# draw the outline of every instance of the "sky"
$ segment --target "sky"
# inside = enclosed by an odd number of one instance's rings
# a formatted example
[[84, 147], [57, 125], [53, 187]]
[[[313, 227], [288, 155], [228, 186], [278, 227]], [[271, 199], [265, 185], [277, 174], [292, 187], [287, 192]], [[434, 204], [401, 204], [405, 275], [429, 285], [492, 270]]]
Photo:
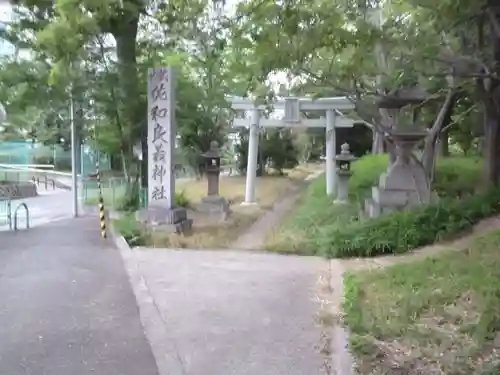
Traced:
[[[7, 22], [10, 20], [12, 12], [11, 13], [11, 8], [10, 4], [6, 1], [4, 0], [0, 0], [0, 23]], [[0, 56], [7, 54], [12, 54], [15, 50], [13, 46], [9, 43], [5, 41], [0, 40]]]
[[10, 20], [11, 14], [11, 6], [8, 1], [4, 0], [0, 0], [0, 22], [4, 22]]

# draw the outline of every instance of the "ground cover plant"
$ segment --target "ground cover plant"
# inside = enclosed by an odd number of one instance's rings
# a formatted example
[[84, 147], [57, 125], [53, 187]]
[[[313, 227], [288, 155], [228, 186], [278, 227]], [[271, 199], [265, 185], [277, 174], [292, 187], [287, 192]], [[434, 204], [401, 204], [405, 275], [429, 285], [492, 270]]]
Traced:
[[[402, 214], [386, 215], [376, 219], [360, 220], [359, 216], [365, 198], [369, 195], [371, 187], [377, 184], [380, 174], [387, 168], [388, 160], [387, 155], [366, 155], [352, 165], [353, 174], [349, 182], [350, 203], [345, 205], [333, 205], [332, 198], [325, 195], [325, 176], [319, 178], [311, 184], [293, 211], [281, 225], [267, 237], [266, 249], [279, 252], [305, 254], [321, 254], [327, 256], [363, 256], [360, 250], [344, 250], [344, 241], [349, 248], [369, 247], [363, 254], [369, 256], [392, 251], [408, 250], [410, 245], [428, 243], [428, 241], [407, 241], [405, 246], [391, 244], [390, 248], [377, 241], [377, 237], [372, 237], [372, 242], [368, 243], [367, 231], [382, 227], [386, 232], [380, 232], [379, 239], [383, 240], [389, 231], [393, 237], [399, 227], [398, 221], [404, 218], [412, 217], [411, 214]], [[430, 208], [423, 214], [417, 210], [413, 221], [408, 221], [409, 225], [423, 223], [428, 227], [434, 224], [424, 219], [433, 217], [439, 213], [441, 221], [447, 214], [449, 219], [455, 218], [449, 214], [458, 215], [455, 210], [469, 207], [473, 221], [459, 220], [448, 225], [448, 234], [454, 234], [459, 230], [465, 228], [475, 220], [496, 213], [486, 209], [480, 201], [472, 197], [481, 180], [482, 166], [478, 158], [457, 156], [438, 159], [433, 188], [441, 198], [451, 200], [471, 198], [473, 200], [458, 206], [452, 205], [449, 212], [443, 211], [448, 203]], [[440, 226], [441, 230], [432, 237], [432, 241], [442, 238], [446, 233]], [[439, 223], [445, 225], [447, 221]]]
[[366, 270], [348, 273], [345, 280], [344, 321], [350, 330], [350, 348], [355, 357], [359, 374], [399, 374], [414, 375], [418, 374], [491, 375], [500, 373], [500, 253], [498, 249], [500, 242], [500, 230], [496, 230], [473, 240], [466, 248], [452, 248], [432, 257], [370, 271]]

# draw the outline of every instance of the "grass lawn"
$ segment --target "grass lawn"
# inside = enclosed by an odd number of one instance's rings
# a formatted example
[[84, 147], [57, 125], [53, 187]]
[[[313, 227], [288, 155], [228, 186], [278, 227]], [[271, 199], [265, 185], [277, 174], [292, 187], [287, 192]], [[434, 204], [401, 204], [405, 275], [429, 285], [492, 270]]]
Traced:
[[366, 190], [370, 188], [387, 165], [387, 155], [374, 155], [360, 160], [352, 165], [353, 175], [349, 183], [349, 192], [351, 204], [339, 205], [333, 205], [333, 198], [326, 195], [326, 181], [324, 175], [312, 182], [299, 201], [293, 211], [277, 229], [270, 233], [266, 240], [266, 250], [283, 253], [294, 253], [306, 255], [315, 255], [315, 237], [324, 227], [347, 224], [352, 218], [358, 215], [360, 208], [359, 201], [364, 197]]
[[488, 375], [500, 374], [500, 231], [496, 230], [473, 241], [467, 248], [444, 252], [439, 255], [405, 264], [398, 264], [385, 269], [348, 273], [345, 284], [344, 320], [351, 332], [351, 350], [355, 356], [359, 374], [396, 374], [415, 375], [419, 374]]
[[[259, 204], [263, 208], [268, 208], [274, 203], [276, 196], [280, 191], [288, 189], [289, 182], [295, 183], [302, 180], [313, 171], [317, 170], [321, 166], [317, 164], [301, 165], [293, 169], [284, 171], [286, 176], [267, 175], [257, 179], [256, 190], [256, 198]], [[240, 203], [244, 201], [246, 176], [222, 176], [220, 180], [220, 195], [232, 202], [236, 203]], [[124, 179], [120, 177], [110, 177], [102, 180], [101, 184], [104, 202], [106, 206], [115, 207], [123, 196], [125, 192], [125, 186]], [[179, 179], [176, 183], [176, 192], [183, 192], [187, 199], [191, 202], [195, 202], [199, 201], [206, 196], [207, 190], [207, 183], [206, 179], [197, 180], [193, 179]], [[96, 205], [98, 202], [98, 191], [96, 181], [87, 182], [83, 190], [84, 200], [87, 205]], [[280, 186], [280, 182], [285, 182], [284, 186]]]

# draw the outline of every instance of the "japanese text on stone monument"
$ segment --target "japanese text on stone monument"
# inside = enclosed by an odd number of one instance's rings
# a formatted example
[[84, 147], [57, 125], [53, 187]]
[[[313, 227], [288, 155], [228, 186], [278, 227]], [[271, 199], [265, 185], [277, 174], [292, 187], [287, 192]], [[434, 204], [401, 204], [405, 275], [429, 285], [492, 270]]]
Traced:
[[148, 160], [149, 205], [156, 205], [160, 204], [168, 207], [173, 204], [173, 196], [174, 176], [172, 172], [172, 156], [174, 151], [173, 136], [174, 133], [172, 121], [173, 123], [173, 97], [171, 70], [167, 68], [156, 68], [150, 70], [148, 78]]

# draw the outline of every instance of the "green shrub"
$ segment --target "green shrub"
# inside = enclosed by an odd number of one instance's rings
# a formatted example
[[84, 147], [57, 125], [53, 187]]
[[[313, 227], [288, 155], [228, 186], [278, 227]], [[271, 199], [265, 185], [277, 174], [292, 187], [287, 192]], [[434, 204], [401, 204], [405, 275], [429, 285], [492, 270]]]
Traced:
[[[481, 158], [471, 157], [455, 156], [438, 159], [432, 188], [437, 192], [440, 197], [460, 197], [473, 194], [481, 178], [483, 171], [483, 166]], [[388, 165], [388, 156], [385, 154], [369, 155], [364, 156], [354, 163], [352, 168], [353, 174], [349, 182], [349, 192], [351, 199], [361, 201], [370, 190], [372, 186], [377, 185], [380, 174], [386, 170]]]
[[139, 186], [136, 182], [126, 187], [124, 195], [119, 199], [115, 208], [119, 211], [129, 212], [133, 212], [137, 211], [140, 207], [140, 191]]
[[438, 159], [435, 177], [433, 184], [433, 190], [437, 192], [440, 197], [462, 197], [473, 194], [476, 187], [481, 179], [483, 172], [483, 164], [481, 159], [470, 157], [458, 157], [453, 157]]
[[187, 208], [190, 204], [189, 200], [187, 196], [184, 191], [179, 191], [181, 192], [175, 192], [175, 205], [181, 207]]
[[330, 257], [367, 257], [390, 253], [394, 254], [401, 253], [454, 236], [465, 230], [469, 229], [480, 220], [500, 213], [500, 189], [492, 189], [485, 193], [460, 199], [443, 199], [437, 204], [406, 211], [397, 212], [376, 218], [353, 222], [343, 227], [333, 226], [322, 231], [316, 240], [317, 250], [323, 255]]
[[[138, 186], [134, 184], [128, 187], [123, 197], [119, 199], [116, 208], [118, 211], [129, 212], [135, 212], [141, 208], [141, 201]], [[175, 192], [174, 198], [176, 206], [183, 207], [188, 207], [190, 204], [189, 200], [184, 191]]]
[[349, 195], [351, 200], [362, 201], [365, 197], [368, 191], [370, 191], [371, 187], [378, 184], [379, 176], [387, 169], [388, 161], [388, 156], [385, 154], [380, 154], [376, 155], [366, 155], [357, 160], [352, 166], [353, 175], [351, 177], [349, 181]]
[[131, 214], [120, 217], [114, 223], [115, 227], [118, 232], [123, 236], [127, 243], [131, 246], [142, 246], [147, 244], [149, 236], [147, 232], [135, 218], [135, 216]]
[[[352, 222], [357, 220], [365, 198], [371, 194], [371, 187], [378, 184], [380, 174], [387, 169], [388, 157], [385, 153], [377, 155], [366, 155], [357, 160], [352, 166], [353, 174], [349, 182], [349, 194], [351, 203], [343, 206], [333, 205], [331, 197], [326, 196], [325, 191], [326, 186], [325, 176], [320, 177], [311, 183], [303, 197], [302, 196], [292, 214], [288, 216], [279, 229], [265, 245], [268, 250], [280, 252], [293, 252], [305, 254], [318, 254], [318, 239], [329, 239], [333, 232], [345, 227], [350, 228]], [[433, 188], [441, 198], [451, 198], [464, 197], [472, 195], [482, 176], [482, 165], [479, 158], [457, 157], [438, 158]], [[384, 241], [386, 236], [392, 233], [387, 226], [383, 226], [385, 232], [380, 233], [380, 241]], [[364, 234], [357, 231], [358, 239], [355, 241], [361, 241]], [[406, 213], [398, 213], [403, 221]], [[330, 254], [323, 247], [323, 253]], [[385, 217], [377, 219], [385, 221]], [[355, 222], [355, 226], [362, 225]]]

